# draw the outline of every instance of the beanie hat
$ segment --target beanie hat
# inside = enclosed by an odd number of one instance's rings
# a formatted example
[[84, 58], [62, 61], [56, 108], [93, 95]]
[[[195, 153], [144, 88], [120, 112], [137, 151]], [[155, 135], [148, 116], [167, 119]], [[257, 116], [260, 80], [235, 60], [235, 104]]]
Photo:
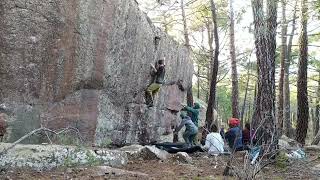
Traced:
[[240, 120], [236, 118], [230, 118], [228, 122], [229, 125], [233, 127], [241, 125], [240, 124]]
[[200, 109], [200, 104], [198, 103], [194, 103], [194, 108], [196, 109]]

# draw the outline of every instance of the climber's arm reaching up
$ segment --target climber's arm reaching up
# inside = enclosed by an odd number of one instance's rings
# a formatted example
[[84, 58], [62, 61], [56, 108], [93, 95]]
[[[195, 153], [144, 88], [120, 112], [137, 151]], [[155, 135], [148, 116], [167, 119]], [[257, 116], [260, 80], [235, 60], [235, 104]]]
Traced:
[[151, 63], [150, 62], [150, 66], [153, 73], [156, 73], [157, 71], [157, 70], [153, 64]]

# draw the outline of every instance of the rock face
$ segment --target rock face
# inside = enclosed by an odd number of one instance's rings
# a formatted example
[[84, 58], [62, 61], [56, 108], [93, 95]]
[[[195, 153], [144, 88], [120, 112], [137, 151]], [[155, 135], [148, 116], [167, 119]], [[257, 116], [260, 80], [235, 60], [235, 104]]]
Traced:
[[[58, 129], [70, 126], [78, 128], [88, 143], [103, 144], [110, 141], [114, 144], [140, 143], [144, 144], [159, 140], [161, 135], [171, 131], [171, 125], [175, 123], [178, 116], [174, 113], [180, 109], [180, 104], [185, 97], [185, 92], [181, 91], [175, 83], [179, 80], [183, 80], [183, 87], [189, 86], [192, 78], [193, 68], [186, 49], [155, 28], [145, 14], [140, 11], [134, 0], [44, 0], [1, 0], [0, 5], [0, 111], [9, 115], [8, 141], [14, 141], [31, 130], [43, 126], [54, 129]], [[157, 96], [154, 108], [146, 108], [144, 97], [144, 91], [151, 81], [150, 70], [150, 64], [162, 57], [166, 57], [166, 83]], [[161, 37], [160, 42], [156, 44], [155, 37]]]

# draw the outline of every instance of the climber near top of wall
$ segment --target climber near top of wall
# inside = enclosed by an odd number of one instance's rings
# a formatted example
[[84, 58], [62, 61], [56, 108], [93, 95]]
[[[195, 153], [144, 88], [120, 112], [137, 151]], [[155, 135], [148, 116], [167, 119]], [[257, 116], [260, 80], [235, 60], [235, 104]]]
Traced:
[[149, 107], [152, 107], [154, 102], [154, 97], [157, 92], [159, 92], [160, 89], [163, 84], [164, 84], [165, 80], [165, 58], [159, 60], [158, 61], [155, 66], [152, 63], [151, 66], [151, 73], [153, 77], [153, 81], [152, 82], [148, 87], [146, 91], [146, 100]]

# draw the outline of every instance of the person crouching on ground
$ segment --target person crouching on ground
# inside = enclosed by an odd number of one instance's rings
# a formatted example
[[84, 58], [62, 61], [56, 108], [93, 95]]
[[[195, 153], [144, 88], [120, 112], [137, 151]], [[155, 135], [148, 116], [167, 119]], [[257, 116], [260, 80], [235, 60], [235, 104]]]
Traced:
[[242, 151], [243, 149], [242, 135], [242, 131], [240, 127], [239, 128], [240, 122], [237, 118], [231, 118], [228, 123], [229, 125], [229, 129], [226, 133], [225, 135], [225, 139], [227, 140], [229, 146], [232, 151]]
[[203, 149], [208, 150], [208, 154], [211, 155], [218, 155], [224, 152], [224, 141], [222, 137], [218, 131], [218, 129], [216, 125], [213, 125], [211, 129], [211, 133], [210, 133], [206, 136], [205, 147], [204, 145]]
[[185, 142], [188, 146], [189, 147], [193, 145], [193, 140], [197, 134], [198, 133], [198, 129], [195, 124], [194, 124], [189, 116], [187, 116], [185, 112], [181, 112], [180, 116], [182, 120], [179, 126], [176, 128], [174, 132], [175, 134], [179, 132], [184, 125], [186, 127], [183, 136]]

